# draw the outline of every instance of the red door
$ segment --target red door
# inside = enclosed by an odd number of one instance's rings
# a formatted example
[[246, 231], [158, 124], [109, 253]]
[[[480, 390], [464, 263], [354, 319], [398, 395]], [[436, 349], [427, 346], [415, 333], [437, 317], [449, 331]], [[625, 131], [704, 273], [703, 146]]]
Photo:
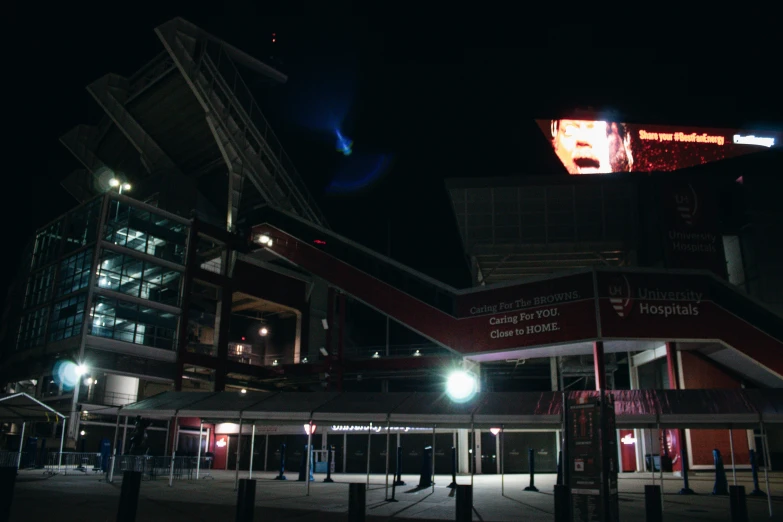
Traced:
[[620, 430], [620, 449], [622, 460], [622, 472], [632, 472], [636, 471], [636, 441], [633, 430]]

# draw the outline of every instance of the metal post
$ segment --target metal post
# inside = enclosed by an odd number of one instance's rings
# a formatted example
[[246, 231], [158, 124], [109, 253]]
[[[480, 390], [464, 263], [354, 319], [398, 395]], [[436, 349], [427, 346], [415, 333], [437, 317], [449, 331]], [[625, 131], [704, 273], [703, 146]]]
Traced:
[[764, 424], [760, 422], [761, 429], [762, 441], [765, 459], [765, 481], [768, 503], [769, 514], [771, 518], [773, 516], [772, 501], [772, 493], [770, 489], [769, 476], [770, 460], [767, 437], [765, 430]]
[[731, 462], [732, 466], [733, 481], [733, 485], [736, 486], [737, 484], [736, 468], [735, 461], [734, 451], [733, 436], [733, 431], [730, 427], [729, 431], [730, 445]]
[[390, 458], [389, 454], [390, 450], [390, 424], [387, 418], [387, 427], [386, 450], [386, 467], [385, 490], [385, 499], [388, 500], [389, 476], [389, 468]]
[[500, 449], [498, 453], [498, 456], [500, 460], [501, 484], [502, 496], [506, 495], [505, 494], [504, 471], [504, 460], [503, 456], [504, 446], [504, 425], [501, 425], [500, 438], [499, 440], [500, 444]]
[[172, 443], [173, 448], [170, 467], [169, 486], [170, 488], [173, 484], [173, 478], [175, 462], [176, 455], [176, 451], [178, 448], [178, 435], [177, 431], [178, 419], [178, 412], [174, 419], [174, 434], [175, 438], [173, 444]]
[[254, 454], [255, 430], [255, 421], [252, 426], [251, 435], [251, 444], [250, 457], [249, 472], [248, 479], [252, 479], [253, 466]]
[[108, 477], [108, 482], [111, 483], [113, 482], [114, 470], [115, 465], [116, 453], [117, 442], [119, 431], [119, 426], [120, 416], [118, 411], [112, 448], [112, 455], [110, 463], [110, 467]]
[[58, 460], [58, 474], [61, 469], [63, 449], [64, 447], [64, 438], [66, 427], [67, 417], [63, 417], [63, 423], [61, 433], [60, 450]]
[[237, 447], [235, 463], [235, 484], [234, 491], [238, 491], [239, 472], [239, 468], [241, 455], [242, 425], [242, 413], [240, 412]]
[[[168, 419], [166, 429], [166, 436], [164, 448], [164, 457], [168, 455], [168, 450], [170, 434], [170, 429], [171, 421], [172, 420]], [[126, 416], [125, 430], [123, 438], [123, 446], [127, 448], [127, 441], [126, 437], [127, 431], [128, 418]]]
[[263, 470], [267, 472], [268, 464], [268, 449], [269, 435], [265, 433], [264, 457], [264, 463]]
[[431, 464], [432, 474], [431, 472], [432, 480], [431, 478], [432, 486], [432, 491], [434, 494], [435, 486], [435, 450], [436, 452], [435, 441], [436, 427], [437, 426], [433, 425], [432, 432], [432, 460]]
[[[660, 471], [661, 505], [661, 511], [664, 512], [664, 486], [663, 463], [661, 458]], [[666, 444], [665, 435], [661, 430], [659, 421], [658, 426], [659, 444]], [[663, 448], [659, 449], [659, 454], [663, 453]], [[653, 461], [653, 470], [654, 468], [654, 459]], [[660, 438], [663, 437], [663, 440]]]
[[652, 433], [652, 429], [651, 428], [647, 431], [649, 431], [651, 442], [650, 447], [651, 445], [650, 452], [650, 460], [652, 479], [652, 484], [654, 487], [655, 483], [655, 470], [654, 453], [652, 452], [653, 442]]
[[310, 492], [310, 482], [312, 451], [312, 439], [313, 425], [311, 419], [307, 432], [308, 436], [308, 440], [306, 449], [307, 453], [306, 458], [305, 480], [306, 484], [306, 496], [309, 496]]
[[372, 422], [370, 422], [368, 432], [368, 437], [367, 460], [367, 464], [366, 468], [367, 472], [366, 481], [366, 487], [369, 491], [370, 477], [370, 460], [371, 442], [372, 426]]
[[472, 520], [473, 508], [473, 485], [458, 485], [456, 488], [456, 511], [455, 520], [458, 522], [469, 522]]
[[17, 463], [16, 467], [18, 471], [20, 469], [21, 459], [24, 441], [25, 430], [26, 426], [26, 422], [23, 422], [22, 427], [20, 440], [19, 447], [19, 452], [17, 458]]
[[473, 445], [471, 455], [472, 456], [471, 461], [472, 466], [471, 467], [471, 488], [474, 483], [474, 478], [476, 463], [476, 436], [473, 422], [471, 422], [471, 435], [473, 439]]

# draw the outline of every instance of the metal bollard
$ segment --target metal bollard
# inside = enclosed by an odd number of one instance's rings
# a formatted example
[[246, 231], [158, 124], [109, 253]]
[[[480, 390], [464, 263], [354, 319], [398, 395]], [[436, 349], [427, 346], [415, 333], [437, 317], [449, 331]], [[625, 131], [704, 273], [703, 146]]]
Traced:
[[349, 511], [348, 522], [365, 522], [366, 518], [366, 483], [349, 483]]
[[0, 492], [6, 491], [6, 494], [0, 494], [0, 520], [10, 520], [10, 516], [11, 506], [14, 495], [14, 490], [17, 473], [17, 470], [15, 466], [8, 466], [6, 467], [0, 467]]
[[472, 522], [473, 498], [473, 487], [468, 484], [466, 485], [456, 485], [456, 511], [455, 522]]
[[524, 491], [528, 491], [537, 492], [539, 491], [535, 484], [534, 478], [535, 474], [534, 451], [531, 447], [528, 451], [529, 463], [529, 471], [530, 475], [529, 486], [524, 488]]
[[749, 494], [748, 496], [759, 497], [766, 497], [766, 493], [760, 489], [759, 484], [758, 469], [756, 455], [755, 450], [751, 449], [749, 451], [751, 468], [754, 488]]
[[451, 455], [452, 477], [452, 482], [446, 487], [453, 488], [457, 486], [456, 479], [457, 458], [456, 449], [455, 447], [451, 447]]
[[141, 477], [141, 472], [135, 471], [124, 471], [120, 497], [118, 508], [117, 522], [135, 522], [138, 505], [138, 500], [140, 491]]
[[[307, 469], [307, 464], [308, 454], [311, 450], [309, 446], [305, 445], [305, 447], [302, 458], [300, 463], [300, 467], [299, 472], [298, 481], [306, 481]], [[313, 470], [311, 466], [309, 480], [314, 482]]]
[[563, 458], [563, 454], [562, 450], [558, 452], [556, 483], [558, 485], [563, 485], [563, 464], [562, 460]]
[[396, 486], [403, 486], [407, 484], [401, 479], [402, 471], [402, 447], [397, 447], [397, 456], [396, 465], [397, 477], [393, 485]]
[[713, 453], [715, 469], [715, 481], [712, 495], [728, 495], [728, 484], [722, 459], [719, 449], [714, 449]]
[[331, 471], [333, 459], [334, 446], [329, 445], [331, 446], [327, 446], [327, 476], [323, 482], [330, 483], [334, 482], [331, 476]]
[[432, 468], [431, 470], [432, 462], [432, 446], [428, 446], [424, 448], [422, 456], [422, 465], [420, 475], [420, 480], [417, 488], [426, 488], [432, 486]]
[[554, 487], [554, 522], [570, 522], [571, 519], [570, 514], [570, 492], [567, 486], [560, 484], [556, 484]]
[[252, 479], [240, 479], [239, 482], [237, 497], [236, 518], [235, 517], [236, 522], [253, 522], [254, 518], [255, 497], [256, 489], [256, 480]]
[[646, 522], [662, 522], [663, 519], [662, 514], [661, 489], [659, 485], [645, 485], [645, 504]]
[[284, 474], [285, 469], [286, 453], [286, 447], [287, 447], [285, 443], [282, 443], [280, 450], [281, 454], [281, 458], [279, 474], [274, 480], [287, 480]]
[[749, 522], [748, 515], [745, 491], [744, 486], [729, 486], [730, 510], [732, 522]]

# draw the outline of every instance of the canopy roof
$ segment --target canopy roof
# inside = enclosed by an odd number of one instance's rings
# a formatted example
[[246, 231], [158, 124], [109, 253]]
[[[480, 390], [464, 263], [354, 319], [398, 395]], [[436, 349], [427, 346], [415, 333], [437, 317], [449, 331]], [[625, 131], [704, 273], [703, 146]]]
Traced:
[[[561, 427], [563, 392], [484, 392], [463, 403], [456, 403], [442, 393], [355, 393], [325, 392], [307, 393], [285, 392], [274, 393], [252, 392], [165, 392], [119, 409], [120, 416], [165, 417], [181, 416], [224, 421], [246, 421], [271, 424], [299, 424], [310, 421], [349, 424], [382, 424], [452, 428], [469, 426], [488, 427], [555, 429]], [[618, 390], [607, 392], [614, 397], [617, 426], [627, 428], [663, 427], [696, 428], [756, 427], [760, 423], [783, 423], [783, 390], [734, 390]], [[598, 391], [565, 392], [569, 400], [583, 395], [598, 396]]]
[[17, 393], [8, 395], [0, 396], [0, 422], [52, 422], [56, 423], [65, 418], [65, 416], [43, 403], [24, 393]]

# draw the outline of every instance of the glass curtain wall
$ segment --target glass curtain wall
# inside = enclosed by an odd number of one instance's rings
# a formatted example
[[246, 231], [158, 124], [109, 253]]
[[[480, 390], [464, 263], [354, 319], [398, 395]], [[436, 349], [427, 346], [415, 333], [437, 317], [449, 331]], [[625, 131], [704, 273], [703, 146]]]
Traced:
[[[16, 350], [26, 350], [80, 335], [83, 327], [95, 251], [99, 248], [95, 293], [89, 312], [93, 320], [88, 334], [164, 349], [175, 349], [178, 314], [188, 229], [187, 225], [131, 203], [117, 200], [111, 193], [89, 201], [37, 231], [17, 340]], [[107, 212], [105, 226], [99, 232], [100, 212], [103, 207]], [[101, 238], [103, 245], [116, 248], [105, 248], [97, 241]]]

